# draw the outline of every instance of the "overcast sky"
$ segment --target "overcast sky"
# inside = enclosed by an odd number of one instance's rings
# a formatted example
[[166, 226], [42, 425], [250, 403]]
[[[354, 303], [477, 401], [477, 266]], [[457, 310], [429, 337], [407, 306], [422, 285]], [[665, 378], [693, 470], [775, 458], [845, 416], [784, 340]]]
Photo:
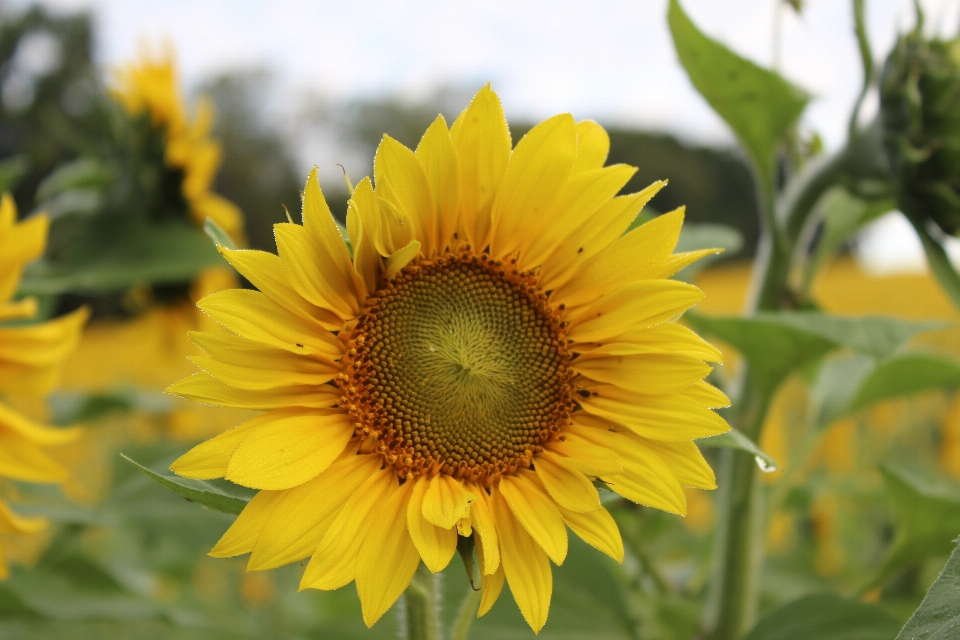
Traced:
[[[294, 95], [309, 91], [339, 98], [395, 94], [417, 98], [444, 84], [475, 88], [490, 80], [503, 98], [508, 115], [533, 119], [568, 110], [578, 117], [669, 131], [702, 142], [730, 141], [729, 133], [693, 90], [675, 57], [665, 19], [667, 0], [339, 0], [334, 2], [223, 0], [51, 0], [45, 4], [62, 9], [93, 8], [98, 30], [98, 60], [109, 65], [135, 57], [140, 42], [169, 40], [175, 45], [186, 82], [194, 84], [218, 72], [247, 67], [266, 67], [279, 72], [284, 89]], [[860, 75], [849, 4], [846, 0], [807, 0], [801, 17], [775, 0], [685, 0], [684, 5], [701, 28], [762, 65], [774, 62], [773, 25], [779, 11], [781, 23], [779, 66], [785, 75], [817, 96], [806, 116], [805, 125], [821, 133], [831, 148], [842, 143], [846, 115], [857, 91]], [[911, 0], [866, 0], [870, 33], [878, 57], [888, 50], [897, 31], [913, 24]], [[924, 0], [930, 23], [951, 34], [956, 30], [959, 0]]]

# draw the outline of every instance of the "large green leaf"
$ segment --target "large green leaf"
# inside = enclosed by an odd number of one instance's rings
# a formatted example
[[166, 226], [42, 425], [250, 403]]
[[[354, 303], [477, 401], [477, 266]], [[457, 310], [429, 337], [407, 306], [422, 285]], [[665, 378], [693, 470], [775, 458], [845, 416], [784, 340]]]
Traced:
[[851, 412], [882, 400], [907, 395], [936, 388], [951, 388], [960, 387], [960, 363], [927, 354], [903, 354], [879, 364], [864, 381], [850, 407]]
[[942, 323], [914, 322], [884, 317], [846, 317], [832, 316], [817, 312], [767, 312], [748, 317], [716, 317], [687, 312], [683, 319], [702, 332], [714, 336], [736, 348], [747, 360], [752, 368], [756, 381], [767, 391], [773, 390], [792, 372], [812, 364], [834, 349], [845, 348], [879, 359], [888, 358], [917, 334], [943, 326]]
[[741, 450], [754, 455], [758, 465], [764, 472], [772, 472], [778, 470], [778, 466], [774, 459], [762, 450], [744, 434], [734, 428], [729, 431], [721, 434], [696, 440], [697, 446], [709, 448], [729, 448]]
[[207, 482], [187, 479], [170, 474], [156, 472], [140, 464], [127, 456], [120, 454], [123, 458], [149, 477], [168, 489], [190, 501], [198, 503], [208, 508], [225, 513], [238, 515], [247, 504], [248, 498], [228, 494]]
[[155, 284], [188, 282], [205, 268], [225, 264], [203, 232], [184, 221], [147, 223], [133, 219], [103, 217], [92, 221], [53, 259], [36, 262], [28, 268], [21, 284], [21, 291], [28, 294], [56, 294], [81, 291], [108, 292], [124, 290], [135, 284]]
[[764, 616], [743, 640], [894, 640], [900, 625], [898, 621], [877, 606], [847, 599], [831, 594], [818, 594], [804, 597], [775, 609]]
[[938, 478], [926, 477], [914, 472], [887, 465], [880, 469], [889, 496], [894, 508], [898, 524], [898, 532], [875, 583], [879, 584], [897, 570], [928, 558], [949, 553], [953, 546], [953, 542], [960, 534], [960, 486]]
[[763, 68], [733, 52], [724, 45], [701, 32], [685, 13], [677, 0], [671, 0], [668, 12], [668, 20], [677, 54], [693, 85], [712, 107], [731, 127], [763, 175], [767, 185], [772, 181], [776, 148], [807, 105], [809, 96], [776, 73]]
[[956, 547], [941, 574], [931, 587], [919, 608], [913, 615], [896, 638], [896, 640], [954, 640], [960, 637], [960, 547]]

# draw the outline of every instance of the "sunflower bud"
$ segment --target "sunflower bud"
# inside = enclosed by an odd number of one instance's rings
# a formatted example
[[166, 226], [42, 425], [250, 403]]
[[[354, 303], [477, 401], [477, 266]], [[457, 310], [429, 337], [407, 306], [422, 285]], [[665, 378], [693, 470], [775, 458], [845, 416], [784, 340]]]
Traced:
[[885, 63], [880, 84], [881, 115], [885, 151], [897, 183], [899, 208], [917, 223], [932, 219], [945, 233], [956, 235], [960, 230], [960, 40], [924, 40], [919, 28], [913, 32], [902, 35]]

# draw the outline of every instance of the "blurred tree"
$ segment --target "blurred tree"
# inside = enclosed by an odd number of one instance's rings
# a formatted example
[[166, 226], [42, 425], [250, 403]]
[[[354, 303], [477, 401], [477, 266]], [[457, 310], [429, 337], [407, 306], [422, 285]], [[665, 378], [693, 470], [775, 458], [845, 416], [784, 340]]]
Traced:
[[62, 162], [73, 158], [87, 146], [87, 134], [100, 133], [106, 126], [98, 105], [98, 85], [91, 57], [93, 37], [90, 13], [85, 12], [68, 15], [52, 14], [40, 6], [34, 6], [20, 13], [0, 8], [0, 159], [20, 155], [24, 159], [26, 172], [14, 192], [22, 214], [26, 215], [33, 207], [36, 188], [40, 181]]
[[[263, 70], [247, 70], [218, 76], [203, 84], [199, 93], [209, 96], [215, 103], [217, 116], [213, 134], [219, 138], [223, 151], [223, 162], [216, 181], [216, 190], [241, 208], [247, 217], [247, 233], [252, 247], [275, 252], [272, 224], [285, 221], [284, 205], [294, 216], [299, 212], [304, 177], [298, 169], [291, 151], [291, 144], [282, 131], [270, 124], [271, 120], [265, 112], [273, 82], [270, 72]], [[345, 210], [346, 194], [342, 193], [336, 199], [344, 201], [341, 206], [333, 207], [337, 211]]]

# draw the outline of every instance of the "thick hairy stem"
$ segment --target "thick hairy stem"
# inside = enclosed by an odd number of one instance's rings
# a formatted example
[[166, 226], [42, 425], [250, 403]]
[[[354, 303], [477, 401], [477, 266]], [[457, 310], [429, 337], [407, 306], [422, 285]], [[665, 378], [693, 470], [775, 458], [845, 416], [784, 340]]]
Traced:
[[481, 591], [477, 590], [476, 591], [471, 588], [466, 593], [460, 605], [454, 625], [450, 636], [450, 640], [466, 640], [471, 626], [473, 622], [476, 618], [481, 598]]
[[437, 584], [437, 576], [429, 572], [425, 565], [421, 564], [404, 594], [403, 625], [405, 640], [439, 640], [440, 636], [439, 615], [439, 602]]

